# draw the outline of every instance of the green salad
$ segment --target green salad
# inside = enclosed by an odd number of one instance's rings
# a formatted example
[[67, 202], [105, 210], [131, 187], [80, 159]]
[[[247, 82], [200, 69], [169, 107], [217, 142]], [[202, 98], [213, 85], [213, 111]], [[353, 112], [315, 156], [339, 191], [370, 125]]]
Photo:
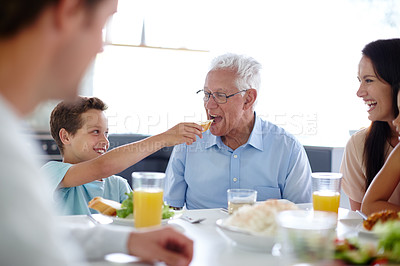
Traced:
[[336, 241], [335, 259], [345, 262], [346, 265], [383, 265], [387, 264], [394, 265], [399, 265], [400, 261], [400, 221], [388, 221], [384, 223], [377, 223], [373, 230], [379, 238], [377, 246], [368, 243], [360, 244], [357, 238], [353, 238]]
[[335, 254], [334, 259], [344, 261], [346, 265], [374, 265], [376, 260], [380, 259], [374, 246], [370, 244], [366, 244], [362, 245], [359, 242], [357, 238], [346, 238], [348, 239], [339, 240], [337, 239], [335, 243]]
[[[121, 218], [125, 218], [131, 214], [133, 215], [133, 194], [134, 192], [133, 191], [129, 193], [125, 193], [128, 197], [127, 199], [123, 201], [121, 205], [121, 209], [117, 210], [117, 216]], [[163, 203], [162, 210], [162, 219], [168, 219], [174, 216], [175, 213], [170, 209], [169, 205]]]
[[396, 221], [392, 220], [386, 222], [382, 224], [378, 223], [375, 227], [374, 230], [379, 236], [378, 249], [383, 250], [383, 253], [388, 260], [393, 263], [400, 263], [400, 221], [396, 220]]

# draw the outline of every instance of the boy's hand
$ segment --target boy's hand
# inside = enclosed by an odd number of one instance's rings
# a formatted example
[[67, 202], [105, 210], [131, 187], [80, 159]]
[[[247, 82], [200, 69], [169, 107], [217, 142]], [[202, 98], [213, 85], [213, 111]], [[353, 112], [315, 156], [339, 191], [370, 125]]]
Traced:
[[165, 132], [161, 134], [163, 136], [166, 146], [172, 146], [180, 144], [185, 142], [187, 145], [191, 145], [192, 143], [196, 141], [196, 136], [198, 136], [202, 139], [202, 130], [203, 130], [202, 126], [196, 123], [191, 122], [187, 122], [185, 123], [180, 123]]
[[143, 232], [132, 232], [128, 240], [128, 248], [129, 254], [136, 256], [147, 262], [163, 261], [168, 265], [180, 265], [185, 266], [190, 264], [193, 256], [193, 241], [182, 234], [169, 227], [163, 227], [163, 228], [151, 231]]

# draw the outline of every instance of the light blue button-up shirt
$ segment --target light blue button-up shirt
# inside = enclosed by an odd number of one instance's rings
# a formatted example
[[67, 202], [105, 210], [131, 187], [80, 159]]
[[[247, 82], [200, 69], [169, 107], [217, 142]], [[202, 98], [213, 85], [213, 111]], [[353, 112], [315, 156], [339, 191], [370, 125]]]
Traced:
[[227, 188], [245, 188], [257, 190], [257, 200], [261, 201], [269, 199], [286, 199], [296, 203], [308, 203], [312, 201], [311, 178], [311, 170], [307, 155], [303, 147], [296, 138], [281, 128], [256, 116], [256, 122], [247, 143], [234, 150], [225, 145], [219, 137], [213, 135], [208, 131], [204, 133], [202, 139], [198, 138], [196, 142], [191, 145], [182, 144], [175, 147], [171, 155], [166, 172], [164, 199], [170, 206], [181, 207], [186, 204], [187, 209], [212, 208], [227, 207]]

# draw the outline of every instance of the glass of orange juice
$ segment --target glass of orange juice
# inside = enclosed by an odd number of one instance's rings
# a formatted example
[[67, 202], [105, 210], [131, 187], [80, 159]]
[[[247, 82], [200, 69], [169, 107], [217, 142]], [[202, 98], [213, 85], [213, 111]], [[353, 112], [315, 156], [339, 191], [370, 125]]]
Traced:
[[138, 228], [148, 227], [161, 225], [162, 215], [163, 195], [163, 191], [165, 175], [164, 173], [154, 172], [133, 172], [132, 175], [133, 180], [132, 180], [134, 192], [133, 194], [134, 214], [134, 219], [135, 227]]
[[314, 211], [325, 211], [338, 213], [339, 206], [340, 202], [340, 191], [342, 175], [341, 173], [320, 172], [318, 173], [312, 173], [313, 207]]

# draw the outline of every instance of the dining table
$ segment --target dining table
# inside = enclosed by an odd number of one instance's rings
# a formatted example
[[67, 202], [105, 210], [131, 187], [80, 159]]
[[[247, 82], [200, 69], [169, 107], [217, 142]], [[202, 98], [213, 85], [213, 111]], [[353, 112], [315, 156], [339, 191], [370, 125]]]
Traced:
[[[171, 226], [183, 233], [194, 241], [194, 254], [193, 259], [190, 265], [194, 266], [215, 265], [281, 265], [281, 256], [271, 251], [263, 251], [247, 249], [239, 246], [224, 234], [217, 225], [216, 221], [220, 219], [226, 219], [229, 215], [225, 209], [217, 208], [215, 209], [206, 209], [184, 210], [181, 216], [167, 221], [161, 226]], [[356, 212], [343, 208], [339, 208], [336, 232], [338, 238], [344, 238], [355, 237], [359, 238], [361, 242], [376, 242], [376, 238], [372, 237], [368, 234], [360, 234], [360, 227], [363, 220]], [[89, 266], [134, 265], [150, 265], [142, 263], [137, 257], [124, 254], [117, 253], [105, 255], [104, 259], [89, 262]], [[87, 215], [75, 215], [73, 216], [60, 216], [59, 219], [71, 226], [75, 224], [91, 226], [120, 226], [122, 224], [114, 222], [106, 225], [100, 225], [92, 221]], [[300, 204], [302, 209], [312, 210], [312, 204]], [[193, 223], [184, 218], [188, 218], [192, 220], [202, 219], [201, 222]], [[133, 227], [133, 223], [124, 225]], [[162, 263], [157, 263], [154, 265], [165, 265]]]

